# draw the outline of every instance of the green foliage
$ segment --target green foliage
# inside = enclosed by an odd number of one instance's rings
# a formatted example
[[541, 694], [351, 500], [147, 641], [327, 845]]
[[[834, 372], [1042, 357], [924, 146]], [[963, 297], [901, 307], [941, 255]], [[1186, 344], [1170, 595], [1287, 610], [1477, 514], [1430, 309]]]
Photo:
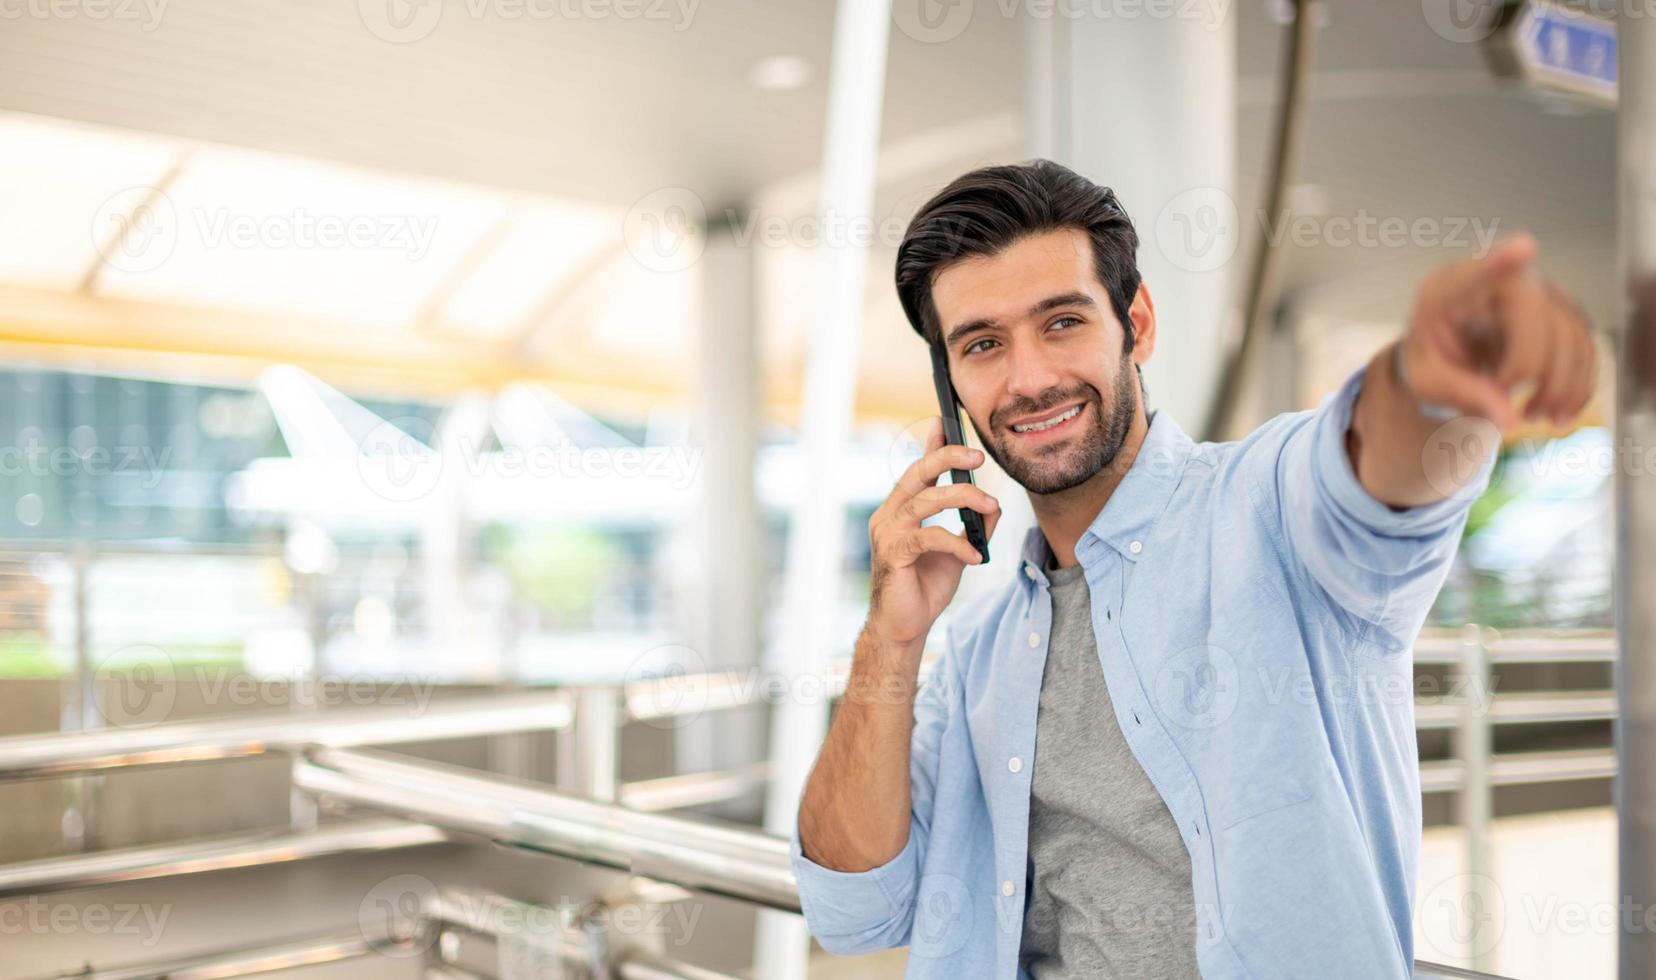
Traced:
[[534, 528], [491, 528], [489, 540], [519, 597], [567, 622], [589, 619], [606, 582], [622, 569], [627, 559], [620, 544], [597, 530], [575, 526], [546, 526]]

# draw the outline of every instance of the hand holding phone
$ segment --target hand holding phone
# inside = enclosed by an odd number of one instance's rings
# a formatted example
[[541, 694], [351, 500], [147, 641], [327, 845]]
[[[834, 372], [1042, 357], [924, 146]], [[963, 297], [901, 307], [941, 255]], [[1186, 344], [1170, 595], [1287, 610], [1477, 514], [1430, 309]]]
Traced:
[[[961, 406], [948, 372], [946, 353], [940, 344], [931, 344], [930, 348], [935, 386], [939, 402], [946, 445], [965, 445]], [[959, 513], [965, 527], [967, 539], [979, 553], [985, 565], [990, 560], [983, 516], [976, 511], [960, 507]], [[951, 482], [955, 484], [966, 483], [976, 485], [971, 470], [950, 469]]]

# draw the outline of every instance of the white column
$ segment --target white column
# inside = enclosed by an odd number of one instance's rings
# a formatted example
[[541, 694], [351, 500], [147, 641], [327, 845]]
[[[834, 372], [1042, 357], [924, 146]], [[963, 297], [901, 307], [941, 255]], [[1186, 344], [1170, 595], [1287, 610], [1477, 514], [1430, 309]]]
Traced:
[[[691, 440], [701, 451], [702, 496], [698, 503], [695, 591], [697, 651], [709, 671], [745, 671], [758, 668], [761, 613], [761, 540], [764, 525], [755, 490], [760, 410], [758, 338], [754, 293], [755, 254], [753, 248], [738, 244], [726, 226], [708, 228], [707, 242], [698, 266], [702, 281], [702, 309], [696, 368], [696, 417]], [[764, 736], [762, 715], [756, 708], [711, 713], [688, 723], [674, 732], [678, 772], [693, 772], [734, 767], [759, 761]]]
[[[784, 626], [772, 662], [791, 675], [824, 675], [833, 656], [849, 652], [831, 649], [839, 609], [846, 503], [832, 470], [848, 444], [853, 413], [862, 308], [868, 260], [867, 244], [825, 241], [819, 245], [818, 313], [809, 338], [801, 427], [802, 458], [816, 470], [792, 509], [784, 584]], [[890, 0], [839, 0], [836, 16], [822, 172], [821, 227], [871, 219], [890, 15]], [[827, 704], [783, 701], [774, 712], [771, 736], [772, 778], [767, 793], [765, 827], [774, 833], [791, 834], [806, 775], [826, 733]], [[755, 956], [755, 975], [782, 980], [805, 977], [807, 947], [802, 919], [777, 913], [761, 913]]]
[[1235, 213], [1235, 17], [1229, 4], [1180, 5], [1171, 16], [1136, 16], [1067, 16], [1064, 5], [1028, 8], [1024, 27], [1026, 139], [1031, 155], [1047, 156], [1116, 191], [1140, 235], [1139, 269], [1156, 302], [1158, 323], [1157, 351], [1144, 371], [1152, 408], [1167, 408], [1188, 432], [1203, 423], [1222, 361], [1234, 275], [1244, 252], [1236, 247], [1250, 225]]

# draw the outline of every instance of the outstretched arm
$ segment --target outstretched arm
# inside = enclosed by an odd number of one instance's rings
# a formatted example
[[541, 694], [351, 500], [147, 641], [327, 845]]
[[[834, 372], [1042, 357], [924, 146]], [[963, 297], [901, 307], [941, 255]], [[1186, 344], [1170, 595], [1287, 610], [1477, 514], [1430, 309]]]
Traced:
[[1578, 306], [1559, 287], [1538, 277], [1533, 268], [1537, 242], [1525, 233], [1507, 239], [1484, 257], [1450, 264], [1430, 276], [1422, 286], [1403, 338], [1382, 350], [1370, 364], [1354, 409], [1345, 444], [1361, 486], [1375, 499], [1396, 509], [1430, 504], [1454, 495], [1478, 473], [1479, 453], [1493, 453], [1500, 438], [1524, 419], [1548, 419], [1561, 426], [1578, 416], [1592, 395], [1597, 367], [1595, 342]]

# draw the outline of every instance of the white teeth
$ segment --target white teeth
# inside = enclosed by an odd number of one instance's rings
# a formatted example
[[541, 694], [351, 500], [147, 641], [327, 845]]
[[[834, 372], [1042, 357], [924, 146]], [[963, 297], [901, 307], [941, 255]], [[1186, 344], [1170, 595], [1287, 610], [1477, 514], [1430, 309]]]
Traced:
[[1058, 416], [1046, 421], [1024, 425], [1012, 425], [1013, 431], [1021, 433], [1038, 432], [1064, 422], [1078, 414], [1082, 406], [1078, 405]]

